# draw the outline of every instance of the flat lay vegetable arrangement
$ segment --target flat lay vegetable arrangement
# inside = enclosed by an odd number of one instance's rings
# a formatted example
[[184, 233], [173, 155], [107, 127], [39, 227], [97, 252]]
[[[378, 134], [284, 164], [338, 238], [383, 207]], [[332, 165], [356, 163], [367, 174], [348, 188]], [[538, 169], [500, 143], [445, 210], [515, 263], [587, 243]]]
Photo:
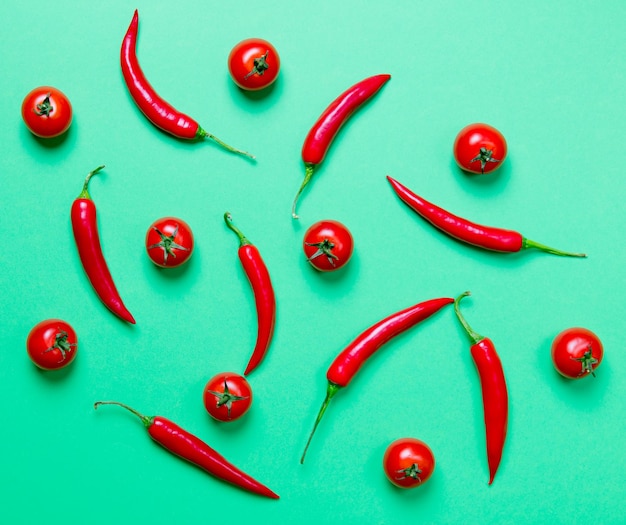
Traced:
[[[525, 475], [520, 468], [515, 422], [525, 402], [538, 403], [523, 396], [516, 348], [528, 353], [529, 363], [551, 371], [534, 377], [544, 399], [555, 398], [555, 388], [572, 391], [572, 404], [559, 407], [564, 414], [576, 414], [579, 385], [606, 390], [617, 350], [604, 333], [574, 314], [579, 297], [570, 289], [561, 290], [570, 303], [551, 303], [551, 297], [534, 297], [536, 310], [545, 311], [548, 334], [529, 324], [527, 330], [546, 341], [541, 352], [500, 336], [502, 324], [512, 323], [518, 306], [505, 289], [496, 297], [489, 290], [491, 263], [521, 277], [533, 264], [584, 271], [598, 250], [576, 234], [577, 224], [553, 220], [556, 211], [544, 208], [545, 228], [537, 233], [525, 224], [526, 210], [512, 208], [501, 224], [512, 221], [549, 245], [531, 240], [515, 230], [481, 224], [494, 219], [480, 185], [491, 178], [504, 185], [520, 175], [515, 159], [523, 154], [519, 134], [485, 123], [495, 115], [475, 107], [475, 120], [429, 126], [449, 145], [446, 155], [383, 170], [359, 167], [359, 191], [376, 194], [377, 207], [361, 210], [371, 226], [380, 216], [393, 235], [380, 237], [337, 206], [320, 209], [304, 195], [345, 184], [329, 153], [346, 153], [377, 147], [371, 126], [384, 135], [389, 119], [378, 123], [374, 109], [380, 104], [401, 105], [403, 76], [379, 61], [364, 64], [362, 76], [328, 84], [326, 95], [315, 91], [332, 77], [320, 66], [309, 79], [311, 104], [299, 117], [299, 126], [286, 131], [304, 142], [280, 175], [284, 192], [263, 200], [229, 190], [268, 177], [263, 162], [274, 153], [250, 144], [252, 154], [223, 142], [165, 100], [176, 99], [147, 80], [154, 72], [149, 40], [161, 38], [155, 32], [138, 41], [140, 14], [151, 10], [149, 5], [128, 12], [130, 26], [122, 25], [112, 39], [117, 49], [117, 86], [129, 103], [117, 113], [139, 129], [145, 125], [153, 156], [201, 157], [207, 173], [171, 173], [172, 187], [161, 189], [162, 201], [141, 194], [134, 196], [151, 215], [138, 215], [130, 228], [120, 229], [120, 216], [133, 216], [133, 208], [111, 208], [116, 181], [132, 177], [112, 154], [57, 176], [83, 186], [64, 196], [67, 229], [53, 234], [68, 237], [75, 248], [62, 256], [77, 264], [64, 266], [83, 294], [70, 297], [76, 309], [60, 311], [51, 297], [40, 297], [51, 310], [22, 330], [26, 352], [19, 365], [37, 370], [35, 381], [59, 390], [94, 362], [81, 357], [107, 351], [119, 355], [119, 377], [139, 375], [127, 343], [107, 338], [108, 324], [153, 347], [161, 375], [146, 395], [155, 411], [174, 412], [172, 419], [145, 415], [132, 395], [132, 382], [117, 395], [110, 384], [91, 384], [84, 412], [71, 414], [74, 419], [87, 418], [107, 445], [98, 447], [97, 456], [114, 461], [120, 443], [134, 443], [133, 423], [137, 417], [155, 442], [173, 454], [181, 478], [192, 465], [201, 471], [191, 490], [219, 493], [221, 506], [242, 500], [279, 510], [292, 498], [292, 489], [254, 457], [275, 454], [290, 458], [294, 472], [306, 472], [312, 493], [325, 484], [324, 473], [332, 462], [332, 479], [359, 487], [380, 486], [419, 513], [426, 497], [436, 496], [450, 477], [460, 475], [487, 498]], [[312, 72], [296, 61], [287, 44], [236, 33], [230, 41], [217, 43], [210, 53], [221, 53], [223, 83], [208, 87], [201, 106], [212, 127], [219, 127], [221, 116], [211, 108], [231, 104], [226, 89], [254, 109], [270, 96], [278, 109], [292, 77]], [[42, 147], [35, 153], [43, 158], [61, 145], [70, 148], [92, 117], [68, 86], [52, 87], [43, 76], [15, 111], [24, 130]], [[371, 425], [385, 426], [384, 413], [372, 412], [370, 421], [352, 422], [350, 410], [374, 396], [387, 411], [402, 416], [406, 426], [389, 425], [386, 438], [364, 448], [360, 439]], [[194, 178], [223, 177], [210, 169], [215, 158], [231, 159], [233, 172], [224, 177], [224, 195], [217, 214], [210, 194], [200, 215], [189, 203], [196, 202]], [[298, 431], [290, 446], [262, 450], [245, 428], [263, 429], [263, 410], [280, 413], [280, 424]], [[420, 407], [452, 394], [472, 409], [474, 428], [458, 425], [445, 413], [423, 424]], [[344, 295], [364, 285], [359, 278], [368, 273], [401, 275], [407, 302], [399, 303], [383, 288], [369, 288], [363, 296]], [[167, 397], [168, 376], [194, 368], [203, 379], [189, 378], [196, 405]], [[306, 303], [295, 303], [290, 286], [300, 280], [310, 285], [310, 296], [323, 299], [325, 324], [310, 323]], [[427, 178], [446, 174], [476, 182], [477, 194], [449, 195], [439, 193]], [[447, 279], [446, 266], [478, 261], [479, 271], [460, 286]], [[337, 313], [355, 301], [376, 305], [366, 317], [363, 308], [347, 327]], [[152, 299], [166, 304], [157, 333], [141, 306]], [[187, 312], [184, 304], [201, 289], [214, 310]], [[376, 264], [393, 256], [399, 243], [414, 247], [414, 258], [393, 260], [394, 267]], [[380, 374], [397, 374], [395, 391], [380, 390], [374, 382]], [[454, 385], [431, 362], [446, 363], [462, 374]], [[441, 260], [441, 274], [421, 272], [419, 259]], [[177, 415], [178, 402], [205, 419], [205, 426]], [[139, 294], [134, 281], [141, 282], [146, 274], [156, 285], [149, 296]], [[468, 446], [454, 451], [444, 436], [461, 433]], [[337, 457], [338, 443], [352, 441], [355, 457]], [[116, 464], [120, 477], [143, 463], [139, 448], [135, 464]], [[420, 385], [423, 375], [440, 378], [440, 392]], [[285, 374], [300, 379], [300, 391], [285, 390]], [[194, 114], [199, 112], [191, 96], [175, 103]], [[299, 324], [283, 322], [288, 308], [300, 310]], [[195, 315], [196, 334], [179, 324], [179, 319]], [[203, 341], [190, 358], [184, 348], [202, 333]], [[257, 127], [268, 114], [252, 109], [249, 122]], [[85, 344], [96, 332], [104, 340], [102, 350]], [[471, 473], [459, 468], [455, 456], [476, 465]], [[79, 305], [92, 299], [98, 308], [88, 315]], [[215, 299], [226, 285], [231, 289], [227, 304]], [[285, 224], [270, 223], [270, 211], [279, 210]], [[444, 339], [444, 345], [430, 345], [431, 330]], [[162, 460], [140, 441], [152, 463]], [[494, 313], [480, 319], [472, 306]], [[175, 470], [171, 470], [166, 483], [179, 484]], [[383, 165], [393, 151], [377, 151]], [[403, 356], [411, 358], [411, 367], [399, 368]], [[112, 238], [134, 248], [122, 252]], [[285, 262], [298, 269], [286, 278]], [[220, 332], [221, 347], [213, 345], [215, 331]], [[298, 345], [284, 342], [298, 332]], [[275, 425], [266, 431], [280, 436], [281, 429]], [[142, 70], [136, 52], [147, 57]], [[559, 180], [545, 182], [558, 191]], [[506, 315], [493, 305], [506, 305]]]

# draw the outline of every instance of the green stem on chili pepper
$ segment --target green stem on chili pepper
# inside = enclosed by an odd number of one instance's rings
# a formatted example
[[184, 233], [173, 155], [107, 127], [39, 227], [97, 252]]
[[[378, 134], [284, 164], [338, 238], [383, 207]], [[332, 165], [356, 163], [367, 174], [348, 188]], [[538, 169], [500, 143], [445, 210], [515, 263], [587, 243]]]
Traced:
[[323, 402], [316, 419], [312, 430], [310, 434], [301, 457], [300, 463], [303, 464], [310, 444], [317, 428], [328, 406], [330, 401], [334, 396], [342, 387], [338, 385], [329, 382], [327, 386], [327, 391], [326, 396]]

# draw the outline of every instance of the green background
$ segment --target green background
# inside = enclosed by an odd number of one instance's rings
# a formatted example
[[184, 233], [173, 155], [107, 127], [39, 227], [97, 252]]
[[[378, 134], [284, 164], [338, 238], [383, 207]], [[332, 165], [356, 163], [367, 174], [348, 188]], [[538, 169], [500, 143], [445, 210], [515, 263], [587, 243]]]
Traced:
[[[447, 523], [623, 523], [625, 509], [624, 401], [626, 385], [624, 341], [624, 138], [626, 134], [626, 3], [620, 0], [598, 2], [382, 1], [162, 1], [54, 2], [12, 2], [3, 9], [0, 177], [2, 181], [0, 283], [3, 295], [1, 371], [2, 523], [11, 523]], [[299, 457], [326, 389], [325, 371], [335, 355], [361, 331], [391, 313], [429, 298], [473, 292], [462, 308], [470, 324], [496, 343], [507, 377], [510, 399], [509, 435], [495, 484], [488, 486], [480, 388], [465, 336], [450, 307], [391, 342], [369, 361], [350, 386], [335, 397], [301, 467]], [[253, 296], [237, 257], [237, 240], [221, 220], [226, 210], [260, 250], [272, 276], [279, 306], [275, 336], [266, 360], [249, 378], [255, 394], [252, 410], [240, 421], [224, 426], [209, 419], [201, 402], [204, 383], [218, 371], [243, 371], [257, 335]], [[531, 251], [513, 255], [486, 253], [453, 241], [421, 221], [395, 197], [384, 177], [388, 174], [441, 206], [481, 223], [517, 229], [531, 239], [566, 250], [587, 252], [588, 259], [568, 259]], [[93, 411], [94, 400], [117, 399], [143, 412], [172, 418], [282, 496], [277, 502], [258, 497], [222, 483], [174, 458], [152, 443], [138, 420], [115, 406]], [[160, 94], [221, 139], [258, 156], [255, 164], [208, 143], [190, 144], [175, 140], [151, 126], [131, 101], [120, 72], [118, 49], [136, 7], [140, 15], [138, 57], [147, 77]], [[99, 302], [84, 275], [72, 238], [68, 212], [87, 172], [101, 164], [107, 168], [91, 182], [104, 252], [119, 290], [138, 325], [124, 325]], [[383, 90], [344, 127], [300, 203], [300, 222], [290, 218], [291, 201], [304, 175], [299, 151], [305, 134], [326, 105], [356, 81], [379, 72], [393, 75]], [[238, 41], [251, 35], [269, 39], [281, 54], [282, 68], [277, 84], [262, 96], [245, 94], [232, 84], [225, 65], [228, 53]], [[457, 131], [475, 120], [491, 123], [506, 135], [510, 155], [495, 175], [469, 177], [455, 167], [450, 150]], [[596, 377], [573, 383], [559, 378], [550, 362], [550, 343], [559, 330], [583, 325], [600, 335], [606, 355]], [[436, 472], [427, 484], [413, 491], [399, 491], [384, 478], [380, 463], [387, 443], [406, 434], [429, 442], [437, 458]], [[62, 89], [72, 101], [76, 117], [63, 140], [39, 141], [27, 131], [20, 117], [21, 100], [33, 87], [48, 84]], [[54, 316], [72, 323], [81, 341], [76, 361], [62, 373], [42, 373], [26, 358], [25, 340], [32, 325]], [[352, 262], [338, 274], [317, 274], [305, 260], [299, 243], [311, 223], [326, 217], [342, 221], [352, 230], [356, 246]], [[142, 243], [150, 222], [167, 214], [185, 219], [195, 232], [196, 251], [182, 271], [160, 271], [149, 262]]]

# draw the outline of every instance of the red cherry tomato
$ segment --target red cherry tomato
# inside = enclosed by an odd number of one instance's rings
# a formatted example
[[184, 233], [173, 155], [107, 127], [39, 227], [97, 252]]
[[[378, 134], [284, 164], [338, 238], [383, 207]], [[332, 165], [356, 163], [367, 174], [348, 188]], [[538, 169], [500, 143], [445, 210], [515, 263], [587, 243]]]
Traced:
[[347, 227], [338, 221], [330, 220], [322, 220], [309, 227], [304, 236], [303, 243], [303, 249], [309, 263], [315, 268], [320, 271], [334, 271], [344, 266], [349, 260], [353, 252], [353, 238]]
[[53, 87], [43, 86], [34, 89], [27, 95], [23, 101], [21, 110], [23, 119], [27, 127], [34, 135], [45, 138], [52, 138], [63, 134], [70, 126], [72, 119], [72, 107], [68, 98], [59, 90]]
[[272, 84], [277, 78], [280, 68], [280, 58], [274, 46], [265, 40], [257, 38], [251, 38], [239, 42], [231, 51], [228, 58], [228, 66], [230, 74], [235, 83], [242, 89], [253, 91], [262, 89]]
[[173, 217], [164, 217], [154, 222], [147, 231], [145, 243], [148, 255], [155, 265], [165, 268], [178, 267], [185, 263], [191, 257], [194, 246], [194, 239], [193, 234], [188, 224], [183, 220]]
[[432, 451], [428, 445], [422, 441], [414, 438], [407, 437], [398, 439], [390, 444], [386, 450], [383, 461], [384, 472], [391, 483], [401, 488], [412, 488], [420, 485], [424, 483], [429, 479], [433, 472], [435, 467], [435, 459]]
[[209, 380], [204, 388], [203, 399], [206, 410], [215, 420], [224, 422], [233, 421], [244, 415], [249, 409], [251, 405], [253, 397], [252, 390], [246, 378], [239, 374], [228, 372], [224, 372], [216, 375]]
[[507, 155], [507, 143], [502, 133], [492, 126], [481, 123], [475, 123], [467, 126], [460, 131], [455, 139], [453, 149], [454, 158], [461, 169], [473, 173], [486, 173], [494, 171], [502, 165]]
[[553, 341], [551, 348], [551, 354], [553, 363], [557, 371], [565, 377], [573, 379], [579, 379], [589, 375], [595, 376], [595, 370], [601, 363], [603, 356], [603, 346], [599, 338], [591, 331], [587, 329], [578, 327], [574, 327], [565, 330], [558, 334]]
[[76, 334], [74, 330], [69, 324], [62, 320], [58, 319], [49, 319], [40, 322], [32, 328], [27, 338], [26, 345], [29, 358], [40, 368], [46, 370], [54, 370], [63, 368], [70, 364], [76, 356], [78, 342]]

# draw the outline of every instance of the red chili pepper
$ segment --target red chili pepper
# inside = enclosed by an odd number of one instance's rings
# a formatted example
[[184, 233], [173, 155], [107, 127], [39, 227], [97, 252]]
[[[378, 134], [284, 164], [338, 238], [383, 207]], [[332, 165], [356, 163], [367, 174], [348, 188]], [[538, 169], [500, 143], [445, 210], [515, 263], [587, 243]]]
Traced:
[[305, 177], [297, 193], [292, 206], [292, 217], [297, 219], [296, 209], [298, 198], [311, 179], [317, 165], [321, 164], [333, 140], [342, 126], [354, 112], [382, 88], [385, 83], [392, 77], [388, 74], [382, 74], [366, 78], [348, 89], [333, 101], [324, 111], [307, 134], [302, 149], [302, 156], [305, 166]]
[[486, 437], [486, 443], [489, 472], [489, 484], [492, 484], [501, 459], [507, 431], [508, 413], [508, 396], [505, 378], [501, 361], [491, 340], [474, 332], [460, 313], [459, 304], [462, 298], [468, 296], [470, 292], [466, 292], [455, 300], [455, 312], [462, 325], [472, 342], [470, 351], [479, 375], [482, 391]]
[[135, 10], [134, 15], [123, 41], [121, 49], [121, 66], [126, 85], [134, 101], [147, 118], [157, 127], [178, 138], [188, 140], [209, 138], [228, 151], [254, 158], [248, 153], [232, 147], [205, 130], [191, 117], [177, 110], [157, 94], [146, 78], [140, 66], [136, 56], [136, 45], [138, 29], [138, 11]]
[[199, 467], [217, 478], [254, 493], [274, 499], [280, 498], [273, 491], [233, 465], [208, 445], [197, 437], [166, 418], [159, 416], [145, 416], [125, 404], [114, 401], [100, 401], [93, 404], [96, 409], [101, 405], [118, 405], [128, 410], [141, 419], [152, 439], [173, 454]]
[[339, 390], [347, 386], [368, 358], [372, 356], [379, 348], [396, 336], [429, 317], [445, 306], [454, 302], [453, 298], [439, 298], [422, 302], [391, 315], [375, 324], [363, 332], [338, 355], [327, 370], [327, 392], [304, 450], [300, 462], [303, 463], [313, 436], [327, 408], [330, 401]]
[[115, 285], [103, 255], [98, 232], [97, 222], [96, 207], [88, 192], [88, 185], [92, 176], [102, 170], [105, 166], [100, 166], [88, 174], [85, 180], [82, 191], [74, 201], [71, 208], [71, 221], [75, 240], [81, 262], [89, 280], [101, 301], [114, 313], [127, 322], [135, 324], [134, 318], [124, 305]]
[[586, 254], [566, 252], [549, 247], [526, 238], [516, 231], [480, 225], [457, 216], [425, 200], [391, 177], [386, 176], [396, 193], [407, 205], [435, 227], [454, 238], [463, 242], [489, 250], [501, 252], [518, 252], [524, 249], [534, 248], [549, 253], [562, 256], [579, 257], [586, 257]]
[[240, 241], [240, 246], [238, 252], [239, 258], [253, 290], [256, 305], [258, 325], [257, 341], [251, 357], [243, 375], [246, 375], [253, 371], [260, 363], [268, 350], [274, 330], [276, 311], [275, 295], [269, 273], [259, 251], [232, 222], [232, 216], [228, 212], [224, 214], [224, 219], [227, 225], [238, 237]]

